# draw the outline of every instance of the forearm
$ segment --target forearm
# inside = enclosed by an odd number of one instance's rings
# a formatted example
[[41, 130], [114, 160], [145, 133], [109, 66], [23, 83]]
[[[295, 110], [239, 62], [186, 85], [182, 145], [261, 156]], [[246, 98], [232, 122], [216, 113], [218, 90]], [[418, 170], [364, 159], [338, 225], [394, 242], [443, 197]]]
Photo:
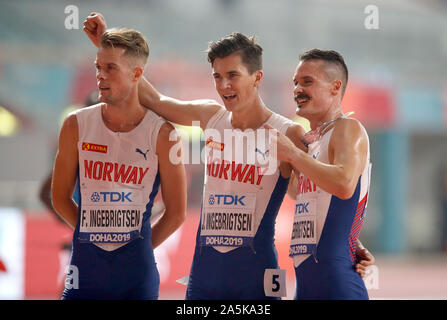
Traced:
[[166, 210], [163, 215], [152, 227], [152, 237], [151, 239], [154, 250], [157, 247], [162, 243], [170, 236], [180, 227], [183, 222], [185, 218], [185, 214], [178, 214], [177, 212], [173, 212], [168, 210]]
[[159, 113], [161, 108], [160, 107], [161, 94], [159, 93], [145, 77], [142, 77], [138, 84], [138, 92], [139, 100], [140, 104], [147, 108], [152, 110], [157, 113]]
[[[75, 202], [70, 198], [62, 200], [53, 200], [53, 206], [58, 215], [71, 227], [74, 229], [76, 226], [78, 218], [78, 208]], [[58, 199], [56, 195], [56, 198], [53, 197], [53, 199]]]
[[316, 184], [320, 188], [329, 193], [343, 199], [347, 199], [351, 197], [350, 193], [351, 193], [350, 187], [352, 183], [349, 179], [349, 176], [343, 166], [327, 164], [317, 160], [297, 148], [295, 148], [290, 154], [290, 162], [294, 168], [299, 171]]
[[293, 199], [297, 198], [296, 197], [297, 189], [297, 179], [296, 174], [294, 170], [292, 170], [288, 187], [287, 194]]
[[42, 185], [39, 195], [40, 199], [49, 211], [54, 211], [54, 209], [52, 205], [51, 196], [51, 185], [52, 175], [49, 175]]
[[[160, 93], [143, 77], [139, 82], [139, 86], [138, 90], [139, 94], [139, 101], [144, 107], [149, 109], [153, 111], [167, 120], [179, 124], [191, 126], [191, 120], [188, 121], [189, 117], [184, 113], [187, 111], [185, 107], [186, 103], [182, 101], [169, 97], [165, 96]], [[197, 119], [198, 121], [201, 119]]]
[[209, 99], [198, 99], [189, 101], [185, 101], [166, 96], [160, 93], [144, 78], [142, 78], [139, 83], [139, 98], [140, 104], [158, 114], [167, 120], [172, 122], [186, 126], [192, 126], [195, 122], [203, 129], [205, 129], [209, 119], [220, 109], [222, 108], [216, 101]]

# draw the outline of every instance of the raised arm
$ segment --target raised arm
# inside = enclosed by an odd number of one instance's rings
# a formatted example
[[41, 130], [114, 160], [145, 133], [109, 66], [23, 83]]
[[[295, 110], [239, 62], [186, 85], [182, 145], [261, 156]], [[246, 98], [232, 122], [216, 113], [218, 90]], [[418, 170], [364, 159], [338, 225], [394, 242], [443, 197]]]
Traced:
[[[186, 176], [184, 166], [182, 162], [176, 163], [179, 158], [181, 159], [181, 149], [173, 146], [181, 141], [178, 135], [176, 140], [168, 138], [174, 129], [171, 124], [165, 123], [160, 130], [157, 141], [157, 151], [159, 166], [159, 172], [161, 180], [161, 187], [162, 197], [166, 210], [162, 216], [152, 227], [152, 243], [154, 249], [164, 241], [181, 226], [186, 216], [186, 189]], [[169, 158], [171, 150], [177, 150], [178, 152], [175, 156], [176, 159]]]
[[[143, 76], [139, 83], [139, 98], [141, 105], [155, 112], [170, 121], [183, 125], [191, 126], [193, 121], [200, 122], [200, 127], [204, 130], [209, 120], [217, 111], [223, 107], [214, 100], [205, 99], [201, 100], [185, 101], [180, 100], [165, 96], [159, 93]], [[106, 31], [107, 27], [105, 19], [103, 15], [94, 11], [88, 16], [84, 22], [84, 31], [95, 46], [99, 47], [101, 35]]]
[[200, 100], [184, 101], [162, 95], [150, 84], [148, 80], [143, 77], [140, 81], [138, 90], [140, 103], [145, 107], [150, 109], [166, 119], [179, 124], [187, 126], [191, 126], [193, 121], [200, 122], [200, 127], [204, 130], [210, 118], [219, 110], [223, 107], [213, 100], [207, 99]]
[[78, 136], [78, 128], [76, 116], [73, 114], [67, 117], [64, 122], [61, 129], [59, 139], [59, 144], [54, 166], [53, 172], [51, 192], [52, 192], [52, 202], [54, 210], [65, 220], [65, 222], [73, 228], [75, 228], [77, 223], [78, 213], [77, 206], [72, 197], [76, 183], [76, 177], [78, 165], [78, 152], [77, 148]]
[[104, 17], [101, 13], [93, 12], [92, 12], [86, 19], [83, 23], [84, 27], [83, 28], [84, 31], [91, 41], [97, 48], [98, 46], [99, 48], [101, 35], [107, 30], [107, 27], [106, 22]]

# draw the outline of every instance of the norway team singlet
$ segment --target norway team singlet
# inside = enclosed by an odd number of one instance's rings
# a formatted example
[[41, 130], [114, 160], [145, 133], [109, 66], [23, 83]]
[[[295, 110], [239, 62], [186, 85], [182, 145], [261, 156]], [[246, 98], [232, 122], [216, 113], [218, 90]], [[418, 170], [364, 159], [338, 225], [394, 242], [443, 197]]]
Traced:
[[[205, 133], [205, 146], [206, 162], [200, 224], [197, 233], [196, 246], [186, 295], [186, 299], [267, 299], [264, 289], [264, 274], [267, 269], [278, 269], [277, 254], [274, 244], [275, 220], [290, 180], [281, 176], [277, 163], [268, 165], [269, 146], [268, 131], [261, 126], [259, 130], [244, 130], [234, 129], [231, 122], [232, 112], [221, 109], [209, 120]], [[292, 122], [288, 119], [273, 113], [265, 123], [285, 134]]]
[[75, 112], [78, 121], [79, 135], [78, 147], [79, 161], [78, 179], [80, 199], [78, 209], [78, 220], [73, 236], [73, 245], [70, 268], [77, 271], [67, 277], [62, 299], [154, 299], [158, 298], [159, 276], [152, 249], [150, 218], [154, 199], [159, 189], [160, 181], [156, 151], [157, 139], [160, 128], [165, 121], [154, 113], [148, 110], [140, 124], [129, 132], [114, 132], [107, 128], [102, 120], [101, 103]]
[[[290, 251], [290, 256], [293, 257], [296, 276], [296, 284], [295, 299], [369, 299], [363, 280], [354, 268], [356, 262], [356, 243], [365, 217], [370, 180], [370, 164], [369, 141], [365, 167], [359, 179], [353, 196], [349, 199], [343, 200], [326, 192], [320, 188], [312, 181], [302, 174], [298, 176], [296, 204]], [[314, 158], [324, 163], [329, 163], [328, 152], [328, 147], [334, 128], [330, 128], [320, 139], [309, 145], [308, 153]]]

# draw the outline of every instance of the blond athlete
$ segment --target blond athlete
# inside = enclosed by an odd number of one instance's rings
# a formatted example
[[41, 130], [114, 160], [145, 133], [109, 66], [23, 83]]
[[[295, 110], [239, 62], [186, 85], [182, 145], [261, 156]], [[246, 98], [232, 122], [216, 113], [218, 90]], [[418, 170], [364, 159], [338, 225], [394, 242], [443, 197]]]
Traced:
[[[175, 165], [169, 161], [169, 151], [176, 141], [169, 141], [169, 135], [174, 128], [161, 117], [141, 106], [138, 99], [138, 87], [149, 53], [147, 42], [139, 32], [129, 29], [112, 29], [103, 33], [99, 40], [95, 63], [100, 103], [74, 112], [66, 118], [61, 129], [52, 183], [53, 206], [60, 216], [74, 229], [71, 268], [77, 271], [67, 277], [63, 299], [158, 299], [159, 276], [154, 257], [153, 250], [171, 235], [184, 222], [186, 206], [186, 178], [182, 163]], [[160, 186], [166, 209], [163, 216], [155, 225], [151, 226], [150, 219], [153, 203]], [[79, 179], [80, 202], [78, 207], [71, 198], [76, 183]]]

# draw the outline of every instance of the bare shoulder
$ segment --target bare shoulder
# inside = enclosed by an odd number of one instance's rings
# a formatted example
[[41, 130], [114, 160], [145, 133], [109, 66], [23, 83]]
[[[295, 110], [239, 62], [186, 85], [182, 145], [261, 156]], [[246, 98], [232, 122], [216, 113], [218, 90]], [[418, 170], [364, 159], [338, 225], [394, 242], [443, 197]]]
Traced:
[[68, 128], [74, 129], [73, 128], [77, 129], [78, 128], [78, 124], [77, 117], [75, 113], [71, 113], [64, 119], [63, 126], [64, 126]]
[[286, 136], [287, 136], [290, 138], [297, 137], [301, 138], [304, 135], [305, 131], [304, 127], [301, 125], [297, 123], [295, 123], [290, 126], [289, 127], [286, 132]]
[[[170, 122], [166, 122], [161, 125], [158, 135], [158, 143], [168, 143], [169, 141], [174, 139], [174, 141], [176, 141], [177, 135], [175, 128]], [[171, 136], [174, 135], [176, 136]]]
[[175, 144], [179, 141], [180, 137], [175, 128], [171, 123], [167, 122], [165, 122], [160, 128], [157, 139], [157, 154], [163, 153], [167, 151]]
[[364, 127], [359, 120], [352, 118], [344, 118], [346, 119], [342, 119], [338, 120], [334, 129], [334, 134], [357, 134], [361, 135], [365, 134], [366, 136], [366, 131]]
[[78, 139], [78, 122], [77, 117], [75, 113], [70, 113], [65, 119], [63, 122], [60, 132], [60, 139], [68, 139], [72, 140], [72, 139], [77, 141]]
[[211, 99], [208, 99], [204, 100], [198, 100], [202, 108], [200, 117], [202, 124], [201, 123], [202, 129], [205, 128], [209, 120], [218, 112], [225, 109], [224, 106], [223, 106], [216, 101]]
[[366, 130], [359, 120], [352, 118], [346, 118], [338, 121], [335, 126], [334, 131], [331, 138], [331, 143], [337, 144], [342, 143], [346, 143], [353, 142], [362, 144], [367, 142], [367, 134]]

